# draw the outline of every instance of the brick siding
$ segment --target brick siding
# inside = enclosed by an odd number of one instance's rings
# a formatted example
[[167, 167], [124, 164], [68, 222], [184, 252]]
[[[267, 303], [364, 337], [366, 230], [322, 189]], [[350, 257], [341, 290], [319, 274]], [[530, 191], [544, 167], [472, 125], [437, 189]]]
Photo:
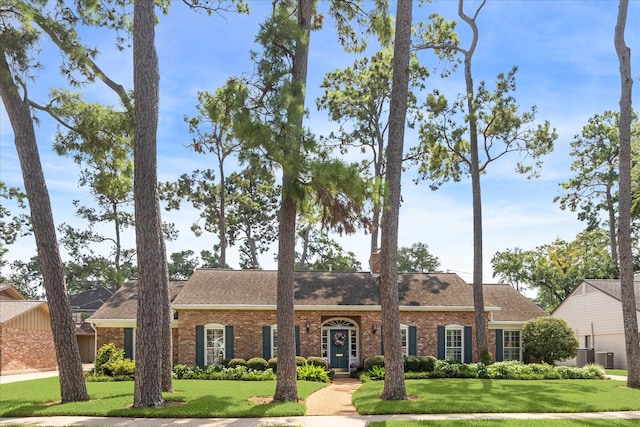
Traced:
[[49, 370], [56, 369], [57, 365], [54, 342], [51, 330], [39, 330], [10, 328], [2, 327], [0, 333], [1, 337], [2, 351], [0, 355], [0, 371], [4, 374], [10, 372], [15, 372], [37, 370]]

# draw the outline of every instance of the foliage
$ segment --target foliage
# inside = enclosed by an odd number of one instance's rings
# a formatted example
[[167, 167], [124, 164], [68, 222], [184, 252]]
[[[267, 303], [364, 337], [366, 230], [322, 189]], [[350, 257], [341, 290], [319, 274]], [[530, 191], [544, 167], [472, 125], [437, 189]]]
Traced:
[[486, 365], [490, 365], [492, 362], [493, 364], [493, 355], [488, 351], [484, 351], [481, 356], [481, 363], [485, 364]]
[[608, 237], [604, 230], [599, 229], [591, 231], [585, 231], [578, 234], [574, 241], [569, 242], [558, 238], [552, 243], [539, 246], [533, 250], [522, 250], [518, 248], [495, 253], [491, 260], [495, 275], [499, 277], [501, 282], [508, 280], [517, 283], [526, 283], [533, 289], [537, 290], [535, 301], [544, 307], [549, 313], [562, 302], [576, 287], [584, 278], [613, 278], [615, 273], [614, 265], [608, 250]]
[[373, 365], [366, 373], [371, 380], [384, 380], [385, 378], [385, 370], [384, 366], [377, 365]]
[[552, 317], [538, 317], [527, 321], [523, 326], [522, 331], [523, 352], [530, 356], [538, 362], [544, 362], [553, 364], [557, 361], [569, 358], [575, 357], [577, 353], [578, 343], [573, 331], [563, 319]]
[[380, 366], [384, 367], [384, 356], [382, 355], [374, 355], [376, 356], [371, 356], [364, 359], [363, 364], [363, 371], [367, 372], [371, 370], [373, 366]]
[[357, 258], [355, 253], [351, 252], [345, 252], [341, 245], [336, 241], [329, 237], [328, 233], [322, 230], [312, 229], [307, 227], [299, 233], [303, 241], [303, 253], [296, 253], [296, 270], [325, 271], [361, 271], [362, 267], [360, 262]]
[[264, 371], [268, 369], [269, 365], [267, 361], [263, 358], [259, 357], [255, 357], [248, 360], [246, 366], [250, 369], [258, 371]]
[[190, 366], [179, 364], [174, 366], [173, 371], [173, 377], [177, 379], [202, 380], [228, 380], [251, 381], [270, 381], [275, 380], [276, 376], [271, 368], [263, 369], [255, 369], [239, 364], [233, 367], [224, 367], [220, 365], [209, 365], [203, 369], [197, 366]]
[[405, 372], [418, 372], [420, 369], [420, 359], [416, 356], [405, 356], [404, 359], [404, 368]]
[[436, 271], [440, 265], [438, 258], [430, 253], [427, 244], [419, 242], [413, 244], [409, 247], [401, 247], [398, 251], [398, 272], [419, 272], [424, 273]]
[[314, 381], [325, 382], [330, 382], [328, 371], [325, 367], [309, 364], [305, 364], [297, 367], [297, 376], [298, 380]]
[[419, 360], [420, 364], [419, 366], [419, 370], [423, 372], [431, 372], [435, 369], [435, 365], [438, 359], [436, 357], [432, 356], [419, 356]]
[[474, 366], [456, 361], [442, 360], [438, 360], [435, 365], [432, 376], [436, 378], [478, 378], [478, 372], [475, 366]]
[[97, 352], [95, 360], [95, 372], [97, 376], [113, 377], [122, 379], [123, 378], [130, 380], [132, 379], [135, 371], [135, 362], [128, 358], [124, 358], [124, 350], [116, 347], [115, 343], [109, 343], [100, 347]]
[[116, 347], [115, 343], [109, 343], [105, 344], [99, 348], [96, 354], [94, 366], [97, 374], [105, 374], [105, 368], [108, 363], [115, 360], [120, 360], [124, 358], [124, 350]]
[[230, 368], [234, 368], [240, 366], [247, 366], [247, 361], [241, 358], [233, 358], [225, 365], [228, 366]]
[[12, 216], [11, 212], [3, 200], [9, 201], [13, 201], [16, 208], [21, 209], [26, 209], [26, 195], [16, 187], [7, 187], [3, 181], [0, 181], [0, 201], [3, 201], [0, 205], [0, 268], [5, 264], [3, 256], [8, 250], [7, 246], [13, 244], [18, 237], [26, 235], [30, 233], [30, 222], [29, 217], [25, 214], [16, 214]]
[[277, 357], [275, 358], [270, 358], [268, 361], [268, 367], [274, 371], [275, 372], [277, 372]]
[[323, 358], [315, 356], [312, 356], [307, 358], [307, 364], [308, 364], [321, 367], [328, 370], [329, 369], [329, 365], [327, 361]]
[[303, 366], [307, 364], [307, 361], [305, 357], [301, 356], [297, 356], [295, 357], [296, 365], [299, 366]]

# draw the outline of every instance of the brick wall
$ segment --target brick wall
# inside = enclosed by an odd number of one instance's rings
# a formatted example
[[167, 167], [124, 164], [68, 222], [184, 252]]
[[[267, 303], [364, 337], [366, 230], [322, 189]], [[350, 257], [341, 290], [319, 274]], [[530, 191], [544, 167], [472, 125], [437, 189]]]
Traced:
[[4, 327], [2, 330], [2, 352], [0, 355], [0, 369], [3, 373], [36, 370], [52, 370], [57, 368], [55, 349], [51, 330], [37, 330], [8, 328]]

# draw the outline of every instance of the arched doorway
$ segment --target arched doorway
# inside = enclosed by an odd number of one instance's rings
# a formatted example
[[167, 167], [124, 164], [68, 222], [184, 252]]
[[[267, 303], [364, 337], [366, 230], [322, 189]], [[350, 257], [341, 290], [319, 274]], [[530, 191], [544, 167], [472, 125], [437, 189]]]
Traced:
[[322, 326], [322, 355], [324, 359], [328, 361], [332, 369], [338, 372], [345, 371], [349, 372], [349, 366], [353, 363], [359, 361], [358, 325], [353, 320], [345, 318], [333, 318], [324, 322]]

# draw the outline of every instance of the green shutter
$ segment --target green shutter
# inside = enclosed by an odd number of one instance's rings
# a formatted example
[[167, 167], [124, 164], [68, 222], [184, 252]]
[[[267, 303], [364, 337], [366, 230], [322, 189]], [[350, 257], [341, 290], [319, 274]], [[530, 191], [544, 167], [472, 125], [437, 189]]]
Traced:
[[268, 361], [271, 357], [271, 326], [262, 326], [262, 348], [263, 358]]
[[133, 359], [133, 328], [124, 328], [124, 357], [126, 358]]
[[225, 327], [225, 354], [227, 359], [235, 358], [234, 357], [234, 339], [233, 326], [229, 325]]
[[437, 358], [441, 360], [445, 360], [445, 347], [446, 343], [445, 328], [444, 326], [438, 326], [437, 329]]
[[205, 339], [204, 338], [204, 325], [196, 325], [195, 332], [195, 345], [196, 349], [195, 360], [196, 365], [200, 367], [204, 367], [205, 362], [204, 360], [205, 356], [204, 343]]
[[300, 328], [297, 324], [295, 327], [295, 346], [296, 356], [300, 356]]
[[417, 354], [417, 327], [415, 326], [409, 326], [408, 329], [408, 354], [412, 356], [416, 356]]
[[472, 327], [466, 326], [464, 329], [464, 344], [463, 342], [464, 350], [464, 363], [472, 363]]
[[503, 331], [504, 330], [500, 329], [495, 330], [496, 334], [495, 340], [496, 342], [495, 357], [495, 362], [499, 362], [503, 361], [504, 357], [503, 352]]

